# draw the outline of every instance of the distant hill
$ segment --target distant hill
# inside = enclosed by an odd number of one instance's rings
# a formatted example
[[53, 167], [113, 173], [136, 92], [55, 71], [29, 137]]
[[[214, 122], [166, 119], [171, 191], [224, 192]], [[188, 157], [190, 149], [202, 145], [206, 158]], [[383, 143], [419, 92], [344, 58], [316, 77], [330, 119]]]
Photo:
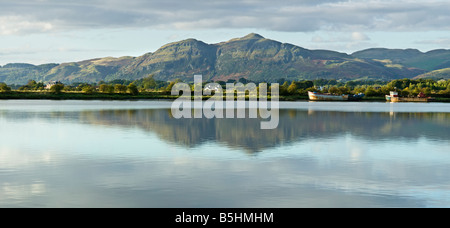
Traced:
[[367, 60], [390, 60], [394, 64], [399, 64], [408, 67], [412, 67], [428, 71], [431, 71], [450, 67], [450, 50], [446, 50], [442, 49], [435, 50], [424, 53], [416, 49], [392, 49], [378, 48], [374, 48], [356, 52], [351, 55], [355, 57]]
[[301, 47], [264, 38], [260, 35], [252, 33], [246, 36], [215, 44], [208, 44], [195, 39], [188, 39], [177, 42], [166, 44], [153, 53], [147, 53], [139, 57], [101, 58], [77, 62], [58, 64], [48, 64], [36, 66], [29, 64], [8, 64], [0, 68], [0, 81], [9, 84], [25, 84], [29, 79], [45, 82], [58, 80], [65, 83], [78, 82], [92, 82], [107, 81], [117, 79], [139, 79], [153, 74], [155, 79], [167, 81], [178, 79], [188, 82], [193, 80], [194, 74], [202, 74], [204, 79], [212, 81], [244, 78], [254, 81], [265, 81], [272, 82], [282, 78], [290, 80], [313, 79], [323, 78], [330, 79], [356, 80], [361, 79], [376, 79], [389, 80], [403, 78], [413, 78], [431, 71], [450, 67], [450, 50], [437, 50], [424, 53], [414, 49], [369, 49], [349, 54], [326, 50], [310, 50]]
[[445, 79], [450, 79], [450, 68], [443, 68], [445, 69], [441, 69], [429, 72], [415, 77], [414, 79], [421, 79], [419, 78], [428, 79], [432, 79], [436, 80]]

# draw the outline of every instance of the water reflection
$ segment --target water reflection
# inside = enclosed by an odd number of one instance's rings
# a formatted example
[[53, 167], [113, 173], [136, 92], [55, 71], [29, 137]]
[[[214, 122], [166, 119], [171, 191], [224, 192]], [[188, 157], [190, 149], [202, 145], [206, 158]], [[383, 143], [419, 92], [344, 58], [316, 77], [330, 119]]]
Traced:
[[395, 113], [373, 112], [353, 112], [290, 110], [280, 110], [280, 123], [277, 129], [269, 130], [259, 130], [261, 119], [173, 119], [170, 110], [164, 109], [140, 109], [138, 110], [93, 110], [77, 112], [0, 112], [0, 118], [14, 119], [16, 121], [24, 121], [35, 118], [48, 120], [54, 122], [62, 119], [86, 124], [102, 126], [118, 126], [124, 128], [139, 128], [146, 131], [155, 133], [162, 139], [168, 142], [191, 148], [210, 141], [221, 143], [233, 148], [242, 149], [251, 153], [257, 152], [284, 144], [296, 142], [311, 138], [331, 138], [348, 134], [371, 140], [417, 140], [422, 137], [432, 140], [448, 140], [450, 136], [450, 113]]
[[447, 151], [449, 144], [450, 129], [449, 112], [412, 112], [383, 111], [373, 112], [308, 109], [280, 109], [280, 126], [272, 130], [260, 130], [260, 119], [173, 119], [167, 107], [145, 108], [122, 107], [108, 108], [75, 108], [69, 103], [67, 108], [57, 108], [52, 106], [27, 109], [23, 108], [0, 108], [0, 207], [431, 207], [448, 207], [450, 203], [450, 155]]

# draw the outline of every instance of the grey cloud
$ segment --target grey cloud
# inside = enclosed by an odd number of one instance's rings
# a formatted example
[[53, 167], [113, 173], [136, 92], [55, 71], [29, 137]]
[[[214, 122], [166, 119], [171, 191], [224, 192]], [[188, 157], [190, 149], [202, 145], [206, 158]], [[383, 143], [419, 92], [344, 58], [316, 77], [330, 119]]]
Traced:
[[91, 1], [63, 2], [54, 0], [38, 1], [25, 0], [25, 1], [0, 2], [0, 18], [15, 17], [20, 17], [24, 20], [52, 24], [52, 30], [77, 28], [146, 27], [175, 29], [224, 28], [254, 28], [281, 31], [345, 30], [350, 31], [359, 30], [404, 31], [429, 30], [446, 30], [450, 28], [449, 21], [450, 4], [443, 1], [419, 1], [405, 0], [401, 1], [371, 0], [349, 1], [335, 0], [315, 1], [311, 0], [297, 1], [291, 0], [274, 2], [267, 0], [258, 1], [254, 0], [239, 1], [235, 0], [206, 1], [194, 0], [159, 0], [155, 1], [133, 0], [122, 1], [114, 0], [110, 1], [98, 0]]
[[450, 38], [446, 37], [448, 38], [441, 38], [429, 40], [423, 40], [417, 41], [414, 43], [419, 44], [435, 44], [446, 47], [450, 47]]

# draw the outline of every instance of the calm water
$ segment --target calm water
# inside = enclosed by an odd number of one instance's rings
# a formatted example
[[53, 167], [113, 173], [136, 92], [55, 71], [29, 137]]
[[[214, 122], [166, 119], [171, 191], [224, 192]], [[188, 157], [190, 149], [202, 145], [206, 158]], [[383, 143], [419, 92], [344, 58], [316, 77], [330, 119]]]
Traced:
[[171, 117], [170, 102], [144, 101], [0, 101], [0, 207], [240, 207], [450, 207], [450, 104], [434, 103], [328, 103], [298, 102], [281, 104], [279, 128], [272, 130], [260, 130], [260, 119], [175, 119]]

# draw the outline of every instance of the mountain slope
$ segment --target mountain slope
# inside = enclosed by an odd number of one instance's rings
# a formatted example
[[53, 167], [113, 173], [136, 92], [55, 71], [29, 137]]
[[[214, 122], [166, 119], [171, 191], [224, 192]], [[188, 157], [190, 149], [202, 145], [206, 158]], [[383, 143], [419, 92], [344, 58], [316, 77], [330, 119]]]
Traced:
[[154, 53], [149, 53], [135, 59], [135, 61], [119, 70], [117, 74], [109, 76], [107, 79], [115, 79], [119, 78], [130, 79], [136, 79], [144, 77], [150, 74], [154, 74], [156, 79], [165, 80], [173, 80], [179, 78], [187, 80], [193, 79], [194, 74], [202, 74], [207, 77], [212, 74], [216, 58], [216, 47], [194, 39], [188, 39], [183, 41], [168, 44], [160, 48]]
[[450, 67], [450, 50], [439, 49], [423, 53], [418, 50], [414, 49], [394, 49], [376, 48], [372, 48], [356, 52], [351, 55], [355, 57], [363, 59], [376, 60], [388, 60], [395, 64], [403, 65], [407, 67], [411, 67], [420, 69], [428, 71], [431, 71]]
[[138, 58], [136, 62], [124, 68], [111, 78], [120, 78], [135, 79], [144, 77], [149, 74], [154, 74], [156, 79], [163, 80], [172, 80], [178, 78], [190, 82], [195, 74], [202, 74], [205, 80], [223, 80], [245, 78], [256, 81], [275, 81], [281, 78], [290, 79], [309, 79], [324, 78], [347, 79], [369, 78], [376, 79], [388, 79], [417, 76], [425, 71], [400, 68], [392, 69], [372, 61], [364, 61], [342, 53], [324, 50], [309, 50], [293, 45], [267, 39], [257, 34], [250, 34], [241, 38], [236, 38], [229, 41], [216, 44], [207, 44], [193, 39], [172, 43], [164, 46], [154, 53], [150, 53]]
[[412, 49], [403, 50], [389, 49], [370, 49], [357, 52], [351, 55], [327, 50], [310, 50], [290, 44], [264, 38], [260, 35], [252, 33], [246, 36], [215, 44], [208, 44], [198, 40], [191, 39], [170, 43], [151, 53], [147, 53], [138, 57], [102, 58], [70, 63], [40, 65], [36, 66], [28, 64], [10, 64], [0, 67], [0, 81], [9, 84], [25, 84], [29, 79], [46, 82], [57, 80], [67, 83], [78, 82], [90, 82], [107, 81], [115, 79], [125, 79], [134, 80], [153, 74], [155, 79], [167, 81], [177, 79], [188, 82], [192, 81], [194, 75], [201, 74], [204, 80], [223, 80], [245, 78], [249, 80], [274, 82], [281, 78], [290, 80], [313, 79], [319, 78], [352, 80], [357, 79], [377, 79], [388, 80], [402, 78], [412, 78], [436, 69], [450, 67], [450, 50], [437, 50], [425, 53]]
[[443, 68], [445, 69], [441, 69], [429, 72], [415, 77], [414, 79], [421, 79], [419, 78], [428, 79], [432, 79], [436, 80], [445, 79], [450, 79], [450, 68]]
[[43, 80], [46, 81], [81, 82], [97, 82], [102, 80], [106, 80], [107, 76], [115, 73], [122, 68], [133, 62], [136, 59], [131, 57], [113, 58], [109, 57], [107, 58], [102, 58], [89, 60], [73, 63], [64, 63], [57, 66], [53, 68], [44, 75]]
[[10, 84], [26, 84], [30, 80], [43, 81], [43, 76], [50, 70], [59, 65], [57, 64], [48, 64], [40, 65], [36, 66], [31, 64], [15, 63], [13, 64], [8, 64], [0, 68], [0, 82], [4, 82]]

